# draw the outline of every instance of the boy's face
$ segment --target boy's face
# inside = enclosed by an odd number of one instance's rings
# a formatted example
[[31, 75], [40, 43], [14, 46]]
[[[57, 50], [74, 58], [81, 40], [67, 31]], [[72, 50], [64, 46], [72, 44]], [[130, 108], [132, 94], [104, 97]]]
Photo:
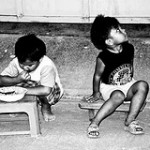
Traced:
[[34, 71], [38, 66], [40, 62], [38, 61], [31, 61], [27, 59], [25, 62], [21, 63], [19, 63], [20, 67], [25, 71], [30, 72]]
[[110, 31], [108, 39], [109, 37], [112, 41], [113, 45], [118, 45], [124, 42], [128, 41], [128, 38], [126, 33], [124, 29], [123, 30], [120, 26], [117, 28], [112, 28]]

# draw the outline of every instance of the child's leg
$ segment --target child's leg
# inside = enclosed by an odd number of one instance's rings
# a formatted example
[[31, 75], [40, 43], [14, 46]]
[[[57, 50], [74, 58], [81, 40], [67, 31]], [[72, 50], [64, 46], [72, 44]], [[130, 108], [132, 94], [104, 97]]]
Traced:
[[39, 98], [41, 102], [41, 112], [45, 121], [51, 121], [55, 119], [55, 117], [53, 113], [52, 114], [51, 106], [48, 102], [47, 98], [44, 96], [40, 96]]
[[145, 102], [149, 89], [148, 83], [144, 81], [138, 81], [132, 85], [127, 94], [127, 98], [126, 99], [131, 101], [131, 103], [129, 113], [125, 121], [125, 125], [128, 126], [132, 121], [136, 119], [136, 118], [140, 112], [141, 109], [144, 104], [145, 106]]
[[46, 121], [50, 121], [55, 119], [55, 117], [52, 112], [51, 110], [51, 106], [56, 104], [60, 99], [62, 96], [61, 94], [60, 96], [61, 92], [59, 86], [58, 87], [57, 82], [52, 89], [50, 94], [47, 96], [40, 96], [40, 100], [42, 104], [41, 111], [45, 120]]
[[[98, 131], [95, 132], [95, 130], [91, 131], [91, 126], [99, 126], [99, 125], [102, 121], [104, 119], [113, 113], [116, 109], [118, 107], [122, 104], [125, 98], [125, 96], [122, 91], [118, 90], [115, 91], [114, 90], [110, 96], [110, 98], [106, 101], [105, 102], [102, 106], [98, 111], [96, 115], [92, 121], [88, 129], [88, 135], [93, 136], [93, 137], [98, 135], [97, 133]], [[90, 128], [90, 133], [89, 131]]]
[[115, 91], [111, 93], [113, 94], [111, 94], [109, 99], [106, 101], [105, 102], [101, 108], [99, 110], [94, 118], [92, 122], [96, 123], [98, 126], [101, 122], [101, 121], [113, 113], [116, 109], [118, 107], [122, 104], [125, 98], [124, 94], [122, 94], [124, 93], [118, 90]]

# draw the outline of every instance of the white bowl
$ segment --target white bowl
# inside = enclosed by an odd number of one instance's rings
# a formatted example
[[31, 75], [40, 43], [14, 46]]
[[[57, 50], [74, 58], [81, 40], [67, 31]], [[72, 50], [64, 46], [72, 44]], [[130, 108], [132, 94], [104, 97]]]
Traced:
[[25, 95], [27, 91], [27, 89], [20, 87], [12, 86], [8, 86], [10, 87], [4, 87], [0, 88], [0, 100], [8, 102], [12, 102], [17, 101], [23, 98]]

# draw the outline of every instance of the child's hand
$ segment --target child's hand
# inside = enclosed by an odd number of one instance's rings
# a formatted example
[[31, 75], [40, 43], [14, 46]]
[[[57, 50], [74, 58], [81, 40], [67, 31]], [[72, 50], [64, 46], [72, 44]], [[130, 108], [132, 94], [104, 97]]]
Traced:
[[31, 77], [29, 73], [25, 71], [23, 71], [18, 75], [18, 79], [22, 82], [23, 81], [27, 81], [31, 79]]
[[39, 84], [38, 83], [34, 81], [29, 80], [23, 83], [25, 84], [22, 86], [27, 87], [35, 87]]
[[39, 86], [38, 85], [38, 83], [34, 81], [29, 80], [27, 81], [22, 82], [18, 84], [16, 85], [18, 86], [26, 88]]
[[100, 92], [97, 92], [92, 94], [94, 98], [100, 99], [104, 99], [103, 98]]
[[84, 99], [89, 103], [91, 103], [96, 102], [100, 100], [104, 101], [102, 96], [100, 92], [96, 93], [95, 93], [90, 96]]

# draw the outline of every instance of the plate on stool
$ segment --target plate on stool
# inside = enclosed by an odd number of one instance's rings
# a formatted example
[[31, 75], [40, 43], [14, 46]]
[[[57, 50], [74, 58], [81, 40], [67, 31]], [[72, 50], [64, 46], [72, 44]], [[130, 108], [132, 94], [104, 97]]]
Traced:
[[23, 98], [25, 95], [27, 91], [27, 89], [25, 88], [13, 86], [8, 86], [10, 87], [4, 87], [0, 88], [0, 99], [1, 101], [12, 102], [17, 101]]

